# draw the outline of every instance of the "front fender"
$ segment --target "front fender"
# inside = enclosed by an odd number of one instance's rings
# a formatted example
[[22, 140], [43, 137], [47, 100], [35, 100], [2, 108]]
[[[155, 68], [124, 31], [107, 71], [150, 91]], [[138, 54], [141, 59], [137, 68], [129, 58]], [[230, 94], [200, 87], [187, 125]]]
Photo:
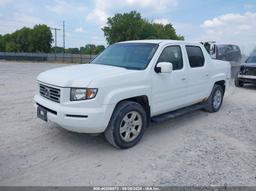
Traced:
[[143, 96], [147, 96], [148, 98], [149, 104], [150, 102], [150, 93], [151, 91], [150, 86], [144, 85], [139, 85], [141, 86], [136, 86], [126, 87], [115, 89], [109, 92], [105, 98], [103, 104], [116, 104], [121, 101], [127, 99], [134, 97]]

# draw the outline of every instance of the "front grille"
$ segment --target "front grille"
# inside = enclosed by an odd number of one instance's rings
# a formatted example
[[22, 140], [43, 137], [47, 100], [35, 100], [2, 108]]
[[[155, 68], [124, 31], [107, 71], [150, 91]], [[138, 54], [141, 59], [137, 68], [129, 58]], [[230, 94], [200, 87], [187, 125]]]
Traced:
[[256, 76], [256, 67], [245, 66], [241, 66], [240, 72], [241, 71], [240, 73], [243, 75], [249, 75]]
[[251, 75], [256, 76], [256, 67], [245, 67], [245, 75]]
[[60, 103], [60, 89], [55, 88], [51, 87], [41, 84], [39, 86], [40, 95], [46, 98], [55, 102]]

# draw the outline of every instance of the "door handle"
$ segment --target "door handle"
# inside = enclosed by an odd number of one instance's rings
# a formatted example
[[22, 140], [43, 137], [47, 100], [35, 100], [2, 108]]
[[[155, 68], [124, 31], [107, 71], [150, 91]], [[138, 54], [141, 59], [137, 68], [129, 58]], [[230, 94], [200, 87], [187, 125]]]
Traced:
[[206, 74], [206, 77], [209, 77], [209, 74]]
[[184, 81], [187, 79], [185, 78], [180, 79], [183, 81]]

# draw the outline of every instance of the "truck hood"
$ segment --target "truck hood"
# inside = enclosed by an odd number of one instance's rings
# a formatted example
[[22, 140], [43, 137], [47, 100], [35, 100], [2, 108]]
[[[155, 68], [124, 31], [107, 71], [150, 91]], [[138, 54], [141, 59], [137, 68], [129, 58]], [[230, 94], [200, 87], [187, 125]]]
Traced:
[[241, 65], [249, 67], [255, 67], [256, 69], [256, 63], [245, 63]]
[[136, 71], [134, 70], [129, 70], [124, 68], [104, 65], [92, 64], [83, 64], [81, 65], [76, 65], [58, 68], [49, 70], [44, 72], [40, 74], [37, 78], [38, 81], [41, 82], [52, 85], [62, 87], [89, 87], [90, 83], [94, 80], [100, 79], [102, 78], [107, 79], [108, 77], [112, 77], [116, 75], [120, 75], [129, 73], [133, 73]]

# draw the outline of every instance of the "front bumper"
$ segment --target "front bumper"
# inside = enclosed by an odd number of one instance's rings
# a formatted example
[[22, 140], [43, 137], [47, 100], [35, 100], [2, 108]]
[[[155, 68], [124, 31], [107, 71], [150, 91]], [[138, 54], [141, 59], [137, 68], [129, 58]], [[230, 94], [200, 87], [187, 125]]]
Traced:
[[47, 110], [47, 116], [48, 120], [53, 122], [70, 131], [82, 133], [100, 133], [104, 132], [108, 124], [114, 109], [114, 105], [103, 105], [99, 108], [81, 108], [66, 106], [63, 104], [56, 103], [45, 98], [39, 95], [35, 95], [34, 98], [35, 103], [34, 106], [37, 107], [39, 105]]
[[256, 83], [256, 76], [248, 75], [243, 75], [240, 74], [236, 77], [238, 77], [239, 81], [246, 83]]

